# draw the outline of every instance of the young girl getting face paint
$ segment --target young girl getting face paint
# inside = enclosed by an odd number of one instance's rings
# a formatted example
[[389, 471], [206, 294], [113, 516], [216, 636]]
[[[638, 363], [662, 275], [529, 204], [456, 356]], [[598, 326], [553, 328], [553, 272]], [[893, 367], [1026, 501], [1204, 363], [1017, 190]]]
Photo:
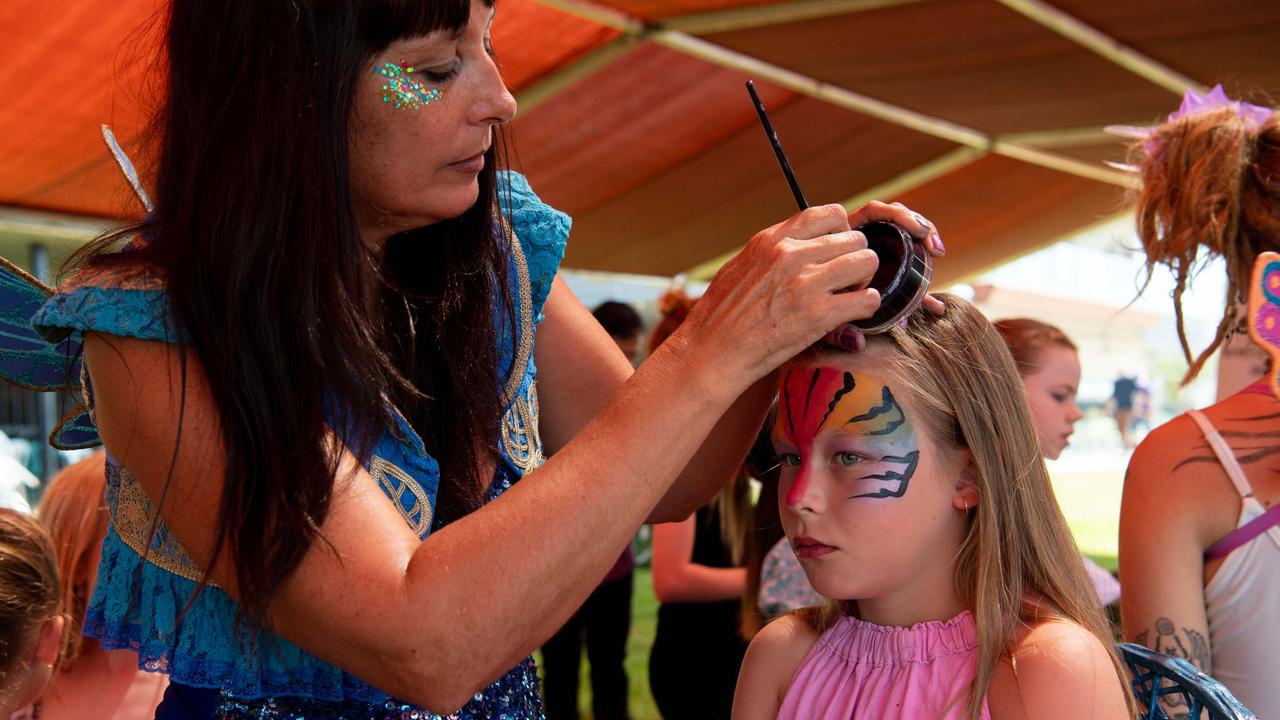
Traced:
[[779, 501], [781, 522], [811, 585], [830, 602], [779, 618], [755, 635], [739, 676], [734, 720], [837, 718], [1016, 718], [1057, 716], [1067, 706], [1090, 718], [1131, 718], [1124, 676], [1111, 647], [1111, 634], [1052, 492], [1017, 371], [1000, 336], [977, 310], [959, 298], [945, 297], [946, 313], [940, 318], [918, 311], [905, 326], [871, 338], [861, 353], [814, 348], [783, 371], [772, 438], [780, 461]]
[[[877, 621], [889, 624], [913, 622], [915, 614], [958, 613], [961, 602], [949, 588], [950, 555], [932, 552], [941, 541], [958, 545], [965, 529], [958, 515], [951, 523], [925, 524], [952, 506], [956, 478], [963, 472], [955, 453], [941, 454], [930, 447], [922, 466], [922, 441], [889, 381], [869, 369], [879, 366], [875, 352], [868, 356], [836, 355], [819, 358], [821, 364], [792, 366], [783, 376], [773, 437], [782, 467], [779, 489], [782, 523], [815, 589], [826, 597], [864, 601], [864, 616], [880, 606], [888, 613]], [[928, 607], [914, 607], [924, 598]]]

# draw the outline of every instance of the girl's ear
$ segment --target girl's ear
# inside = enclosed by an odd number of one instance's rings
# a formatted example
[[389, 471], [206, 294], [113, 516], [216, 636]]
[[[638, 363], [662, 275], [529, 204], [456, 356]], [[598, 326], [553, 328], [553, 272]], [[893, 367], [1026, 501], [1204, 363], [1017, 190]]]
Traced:
[[45, 663], [51, 665], [55, 664], [59, 657], [65, 621], [65, 616], [57, 615], [45, 622], [40, 629], [33, 652], [34, 660], [39, 663]]
[[956, 509], [966, 511], [976, 508], [979, 502], [978, 483], [970, 451], [966, 448], [957, 452], [958, 471], [955, 475], [956, 479], [955, 490], [953, 497], [953, 504]]

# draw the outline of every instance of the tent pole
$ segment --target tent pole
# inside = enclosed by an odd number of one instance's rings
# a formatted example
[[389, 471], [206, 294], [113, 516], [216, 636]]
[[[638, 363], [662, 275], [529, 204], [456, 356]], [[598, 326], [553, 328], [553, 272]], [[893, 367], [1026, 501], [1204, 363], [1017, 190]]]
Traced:
[[1045, 27], [1085, 47], [1113, 63], [1179, 95], [1189, 88], [1202, 93], [1207, 89], [1200, 83], [1124, 44], [1059, 9], [1039, 0], [996, 0], [1001, 4]]
[[637, 34], [650, 41], [693, 57], [764, 80], [808, 96], [903, 127], [983, 151], [987, 151], [1096, 181], [1128, 188], [1135, 186], [1136, 180], [1130, 175], [1069, 157], [994, 139], [979, 131], [864, 95], [684, 33], [652, 28], [611, 8], [604, 8], [586, 0], [535, 0], [541, 4], [613, 27], [625, 33]]
[[634, 35], [624, 34], [595, 49], [569, 65], [547, 75], [516, 94], [520, 111], [526, 113], [557, 95], [583, 79], [599, 71], [628, 54], [640, 44], [639, 38]]
[[[880, 199], [891, 200], [901, 194], [945, 175], [982, 157], [985, 153], [974, 148], [962, 146], [915, 167], [889, 180], [867, 189], [840, 203], [851, 212], [871, 200]], [[740, 251], [740, 246], [731, 251], [718, 256], [689, 269], [685, 273], [691, 280], [710, 280], [721, 266]]]
[[777, 4], [702, 13], [662, 20], [660, 24], [662, 29], [696, 35], [703, 35], [748, 29], [854, 13], [913, 3], [921, 0], [796, 0]]

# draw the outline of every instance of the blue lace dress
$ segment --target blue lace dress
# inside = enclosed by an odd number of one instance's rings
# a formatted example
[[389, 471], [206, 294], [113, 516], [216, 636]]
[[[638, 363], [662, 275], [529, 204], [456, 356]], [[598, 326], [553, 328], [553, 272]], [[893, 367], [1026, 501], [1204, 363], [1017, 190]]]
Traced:
[[[85, 633], [108, 647], [136, 650], [142, 669], [170, 674], [174, 706], [197, 707], [172, 716], [233, 720], [250, 717], [289, 720], [424, 718], [441, 717], [399, 701], [273, 634], [237, 623], [237, 606], [228, 594], [216, 586], [207, 587], [190, 602], [204, 573], [160, 522], [151, 534], [156, 511], [136, 480], [108, 454], [106, 498], [112, 521], [101, 555], [97, 585], [85, 621]], [[500, 192], [504, 221], [498, 232], [510, 245], [512, 287], [518, 291], [515, 306], [518, 328], [499, 320], [499, 367], [513, 368], [503, 384], [504, 415], [497, 444], [502, 456], [487, 494], [490, 501], [542, 462], [533, 349], [535, 328], [564, 251], [570, 218], [542, 203], [519, 174], [502, 173], [500, 180], [511, 192]], [[182, 343], [184, 331], [170, 314], [162, 281], [141, 271], [84, 273], [59, 289], [39, 310], [32, 324], [49, 339], [87, 331]], [[413, 429], [397, 415], [396, 426], [383, 432], [366, 467], [408, 524], [422, 539], [431, 533], [440, 470]], [[448, 717], [461, 719], [498, 718], [518, 720], [543, 717], [535, 669], [530, 657]], [[81, 372], [86, 404], [92, 410], [92, 396], [86, 374]]]

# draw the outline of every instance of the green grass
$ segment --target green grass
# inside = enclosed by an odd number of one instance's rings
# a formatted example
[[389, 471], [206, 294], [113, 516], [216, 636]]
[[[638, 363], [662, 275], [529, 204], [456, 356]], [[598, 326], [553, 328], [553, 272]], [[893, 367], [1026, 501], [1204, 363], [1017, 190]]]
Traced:
[[1117, 567], [1118, 527], [1123, 478], [1123, 469], [1069, 473], [1056, 473], [1053, 479], [1054, 489], [1081, 552], [1113, 573]]
[[[1103, 567], [1115, 572], [1116, 566], [1118, 520], [1123, 470], [1067, 473], [1055, 473], [1054, 488], [1081, 551]], [[648, 674], [648, 658], [656, 627], [657, 601], [653, 594], [649, 567], [635, 569], [632, 622], [625, 664], [629, 680], [629, 708], [633, 720], [661, 720], [649, 689]], [[581, 673], [579, 704], [581, 719], [591, 720], [589, 668], [584, 651]]]

